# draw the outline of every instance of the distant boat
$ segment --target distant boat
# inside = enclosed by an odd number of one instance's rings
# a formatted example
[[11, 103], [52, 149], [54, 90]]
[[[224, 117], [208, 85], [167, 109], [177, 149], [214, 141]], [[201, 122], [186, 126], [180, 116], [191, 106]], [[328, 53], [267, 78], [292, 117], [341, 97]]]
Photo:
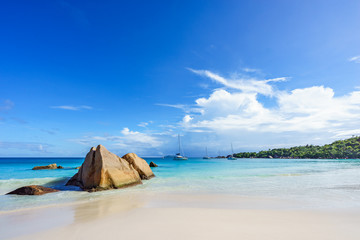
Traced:
[[234, 154], [232, 142], [231, 145], [232, 155], [228, 156], [227, 159], [230, 160], [235, 160], [238, 159], [234, 157]]
[[188, 158], [184, 156], [181, 155], [182, 152], [181, 149], [182, 151], [181, 146], [181, 142], [180, 135], [178, 135], [179, 152], [179, 153], [176, 154], [173, 159], [176, 160], [188, 160]]
[[203, 159], [210, 159], [210, 157], [208, 155], [207, 147], [205, 148], [206, 152], [206, 156], [203, 157]]

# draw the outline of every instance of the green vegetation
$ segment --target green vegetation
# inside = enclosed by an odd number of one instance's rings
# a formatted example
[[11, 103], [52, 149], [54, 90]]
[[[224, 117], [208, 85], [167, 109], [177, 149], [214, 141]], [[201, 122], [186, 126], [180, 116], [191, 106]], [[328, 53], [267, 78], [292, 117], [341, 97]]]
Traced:
[[233, 155], [238, 158], [304, 158], [317, 159], [321, 158], [326, 159], [355, 159], [360, 158], [360, 137], [354, 137], [344, 140], [339, 140], [327, 145], [321, 146], [308, 145], [304, 146], [300, 146], [288, 148], [280, 148], [272, 149], [267, 151], [251, 152], [243, 152]]

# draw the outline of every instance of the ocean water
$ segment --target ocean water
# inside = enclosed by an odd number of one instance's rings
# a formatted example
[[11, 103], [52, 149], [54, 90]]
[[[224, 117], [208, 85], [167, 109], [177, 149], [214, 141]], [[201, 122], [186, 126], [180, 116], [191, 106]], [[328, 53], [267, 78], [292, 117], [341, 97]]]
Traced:
[[[288, 200], [295, 200], [302, 203], [303, 207], [325, 208], [348, 208], [360, 206], [360, 160], [322, 159], [240, 159], [232, 161], [224, 159], [208, 159], [190, 158], [186, 161], [175, 161], [171, 159], [147, 158], [147, 162], [153, 161], [160, 166], [152, 169], [156, 177], [135, 187], [91, 193], [85, 192], [76, 187], [64, 185], [78, 170], [73, 168], [81, 165], [84, 159], [80, 158], [0, 158], [0, 211], [14, 210], [24, 208], [30, 208], [48, 205], [68, 203], [76, 201], [90, 201], [107, 195], [126, 194], [130, 192], [147, 191], [155, 193], [177, 193], [216, 194], [229, 194], [250, 197], [270, 198]], [[37, 196], [26, 196], [4, 195], [8, 192], [20, 187], [34, 184], [46, 186], [61, 190], [60, 192]], [[47, 170], [31, 170], [34, 166], [51, 164], [56, 163], [65, 169]]]

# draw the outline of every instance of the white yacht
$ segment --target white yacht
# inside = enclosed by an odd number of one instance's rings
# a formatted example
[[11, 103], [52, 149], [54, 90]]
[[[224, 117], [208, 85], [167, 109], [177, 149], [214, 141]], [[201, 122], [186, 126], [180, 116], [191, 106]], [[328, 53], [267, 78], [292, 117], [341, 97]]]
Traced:
[[232, 155], [229, 155], [231, 156], [226, 159], [230, 160], [236, 160], [238, 159], [234, 157], [234, 154], [232, 142], [231, 145]]
[[181, 147], [181, 142], [180, 135], [178, 135], [179, 151], [180, 152], [176, 154], [173, 159], [176, 160], [188, 160], [188, 158], [184, 156], [181, 155], [182, 150]]
[[203, 157], [203, 159], [210, 159], [210, 157], [208, 155], [207, 147], [205, 148], [206, 152], [206, 156]]

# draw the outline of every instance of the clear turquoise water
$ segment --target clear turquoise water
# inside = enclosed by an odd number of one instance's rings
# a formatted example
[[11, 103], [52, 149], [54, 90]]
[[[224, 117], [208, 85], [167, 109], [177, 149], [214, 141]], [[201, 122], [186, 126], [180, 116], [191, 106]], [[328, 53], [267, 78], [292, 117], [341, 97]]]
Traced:
[[[171, 159], [162, 159], [150, 158], [145, 160], [156, 162], [160, 167], [152, 169], [157, 177], [131, 188], [91, 193], [84, 192], [75, 187], [64, 187], [66, 181], [78, 171], [74, 167], [80, 166], [84, 159], [79, 158], [0, 158], [0, 211], [79, 201], [85, 201], [109, 194], [124, 194], [135, 191], [147, 191], [163, 193], [232, 194], [248, 196], [293, 200], [302, 202], [304, 207], [349, 207], [360, 206], [360, 160], [300, 159], [240, 159], [233, 161], [222, 159], [211, 159], [207, 160], [195, 158], [191, 158], [186, 161], [175, 161]], [[36, 184], [55, 188], [63, 191], [41, 196], [24, 196], [4, 195], [8, 192], [22, 186]], [[31, 171], [33, 166], [50, 164], [55, 163], [66, 168], [64, 169]]]

